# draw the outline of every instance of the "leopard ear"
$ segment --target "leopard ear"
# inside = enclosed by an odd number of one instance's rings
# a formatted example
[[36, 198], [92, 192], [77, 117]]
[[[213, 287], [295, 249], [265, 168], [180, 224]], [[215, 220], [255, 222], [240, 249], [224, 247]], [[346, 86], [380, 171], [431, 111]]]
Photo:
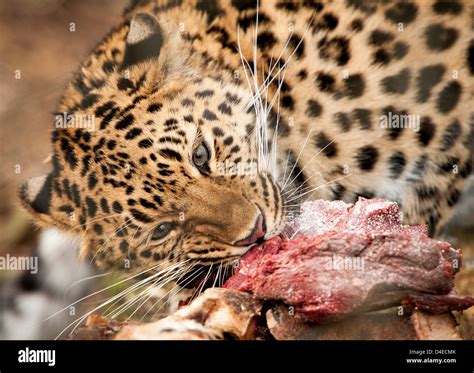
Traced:
[[148, 13], [137, 13], [133, 18], [131, 22], [127, 38], [123, 62], [122, 63], [120, 69], [123, 70], [131, 66], [159, 56], [164, 40], [164, 34], [162, 29], [159, 24], [158, 20], [152, 15]]
[[47, 224], [52, 224], [51, 211], [52, 187], [52, 174], [30, 178], [21, 184], [19, 190], [19, 197], [24, 207], [35, 217], [42, 223]]
[[[35, 222], [44, 227], [55, 226], [61, 229], [66, 230], [76, 229], [78, 224], [74, 225], [74, 219], [77, 214], [76, 210], [66, 202], [62, 200], [61, 195], [57, 193], [53, 187], [54, 180], [54, 170], [51, 174], [31, 178], [20, 184], [19, 191], [19, 198], [23, 207], [27, 210], [34, 219]], [[58, 209], [57, 205], [63, 207]]]

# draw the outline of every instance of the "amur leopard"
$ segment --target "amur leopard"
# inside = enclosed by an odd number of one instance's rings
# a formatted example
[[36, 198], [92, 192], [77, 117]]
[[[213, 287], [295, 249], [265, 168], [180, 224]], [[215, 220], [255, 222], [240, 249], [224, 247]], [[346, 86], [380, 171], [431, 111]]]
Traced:
[[52, 136], [52, 170], [48, 175], [27, 180], [20, 188], [21, 201], [42, 227], [52, 226], [81, 239], [80, 256], [94, 259], [99, 267], [121, 269], [127, 260], [134, 269], [158, 268], [164, 262], [177, 269], [183, 262], [197, 268], [234, 261], [255, 243], [279, 234], [303, 200], [321, 198], [354, 202], [359, 196], [385, 198], [399, 203], [406, 224], [428, 224], [432, 236], [439, 233], [458, 200], [471, 169], [471, 145], [474, 117], [472, 104], [474, 71], [473, 3], [457, 1], [319, 1], [181, 0], [133, 1], [114, 28], [83, 63], [64, 92], [57, 111], [57, 118], [93, 118], [94, 129], [77, 127], [74, 120], [56, 123]]

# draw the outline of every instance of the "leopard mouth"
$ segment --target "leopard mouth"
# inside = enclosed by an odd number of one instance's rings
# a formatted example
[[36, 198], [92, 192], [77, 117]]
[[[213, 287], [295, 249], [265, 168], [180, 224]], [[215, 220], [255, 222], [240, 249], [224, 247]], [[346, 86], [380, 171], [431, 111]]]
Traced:
[[248, 246], [252, 244], [254, 244], [259, 240], [263, 239], [266, 233], [266, 228], [265, 217], [263, 213], [260, 213], [260, 214], [255, 225], [255, 226], [252, 231], [246, 238], [239, 241], [234, 244], [237, 246]]
[[[179, 286], [190, 289], [195, 288], [204, 290], [211, 287], [222, 286], [228, 278], [232, 276], [240, 258], [250, 249], [255, 246], [259, 246], [269, 239], [266, 235], [267, 226], [265, 214], [261, 208], [257, 205], [261, 213], [258, 220], [255, 228], [247, 238], [234, 247], [240, 253], [220, 258], [193, 258], [197, 264], [188, 271], [186, 275], [176, 281]], [[241, 244], [245, 242], [245, 247]]]

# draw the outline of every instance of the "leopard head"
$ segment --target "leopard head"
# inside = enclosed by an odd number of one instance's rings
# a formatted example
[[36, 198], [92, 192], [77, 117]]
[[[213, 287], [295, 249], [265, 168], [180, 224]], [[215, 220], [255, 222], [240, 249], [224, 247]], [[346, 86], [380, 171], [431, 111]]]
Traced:
[[[209, 69], [203, 56], [196, 53], [191, 43], [183, 39], [180, 34], [148, 13], [138, 13], [111, 38], [103, 43], [115, 43], [115, 48], [99, 47], [84, 65], [67, 89], [61, 102], [53, 137], [53, 170], [49, 175], [30, 179], [21, 185], [20, 194], [23, 204], [42, 225], [52, 225], [81, 237], [81, 256], [93, 258], [100, 267], [120, 268], [130, 261], [133, 268], [141, 269], [165, 262], [177, 263], [185, 261], [204, 266], [236, 259], [257, 241], [279, 234], [284, 223], [284, 217], [281, 193], [262, 148], [252, 94], [224, 77], [219, 78], [205, 73]], [[92, 68], [100, 62], [103, 66], [99, 74]], [[77, 125], [81, 122], [94, 123], [89, 127]]]

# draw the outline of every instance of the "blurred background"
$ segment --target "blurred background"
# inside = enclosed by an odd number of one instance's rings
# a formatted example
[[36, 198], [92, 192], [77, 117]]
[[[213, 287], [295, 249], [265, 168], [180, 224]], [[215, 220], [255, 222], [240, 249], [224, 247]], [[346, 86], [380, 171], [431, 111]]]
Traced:
[[[109, 30], [129, 0], [0, 0], [0, 239], [0, 255], [29, 256], [41, 252], [44, 257], [38, 277], [17, 271], [0, 271], [0, 339], [23, 338], [53, 338], [68, 324], [94, 305], [93, 301], [83, 302], [75, 308], [45, 322], [43, 320], [82, 296], [89, 294], [100, 285], [100, 277], [87, 281], [80, 280], [95, 275], [94, 271], [85, 264], [79, 264], [75, 258], [75, 243], [55, 240], [54, 234], [39, 239], [38, 231], [18, 205], [16, 194], [19, 181], [46, 173], [51, 168], [47, 160], [50, 154], [50, 136], [53, 126], [53, 113], [64, 87], [81, 62]], [[474, 295], [474, 184], [471, 177], [471, 185], [465, 194], [455, 217], [449, 225], [446, 237], [454, 244], [464, 249], [464, 265], [456, 280], [458, 292]], [[465, 335], [474, 336], [474, 309], [470, 309], [460, 321]]]
[[[19, 217], [16, 221], [14, 217], [18, 214], [16, 199], [17, 187], [20, 180], [46, 173], [51, 167], [46, 162], [51, 150], [50, 137], [53, 127], [53, 114], [63, 89], [80, 63], [109, 30], [128, 2], [127, 0], [108, 0], [90, 1], [72, 0], [0, 0], [0, 123], [1, 128], [0, 167], [1, 174], [0, 189], [0, 215], [2, 219], [0, 249], [10, 249], [14, 242], [16, 250], [28, 250], [28, 242], [18, 242], [25, 229], [31, 232], [30, 225], [21, 225], [26, 222]], [[75, 24], [75, 32], [70, 31], [71, 22]], [[17, 224], [14, 230], [7, 224]]]
[[0, 256], [40, 256], [39, 273], [35, 275], [25, 272], [0, 270], [0, 339], [20, 338], [24, 339], [55, 338], [64, 327], [76, 319], [82, 313], [98, 303], [92, 299], [88, 299], [45, 322], [44, 319], [103, 285], [96, 279], [79, 281], [95, 274], [86, 264], [77, 262], [74, 243], [58, 240], [53, 233], [39, 238], [39, 231], [20, 208], [16, 197], [19, 182], [28, 178], [45, 174], [51, 168], [47, 160], [51, 152], [50, 138], [54, 123], [53, 114], [63, 89], [79, 65], [110, 29], [127, 4], [128, 0], [0, 0], [0, 224]]

